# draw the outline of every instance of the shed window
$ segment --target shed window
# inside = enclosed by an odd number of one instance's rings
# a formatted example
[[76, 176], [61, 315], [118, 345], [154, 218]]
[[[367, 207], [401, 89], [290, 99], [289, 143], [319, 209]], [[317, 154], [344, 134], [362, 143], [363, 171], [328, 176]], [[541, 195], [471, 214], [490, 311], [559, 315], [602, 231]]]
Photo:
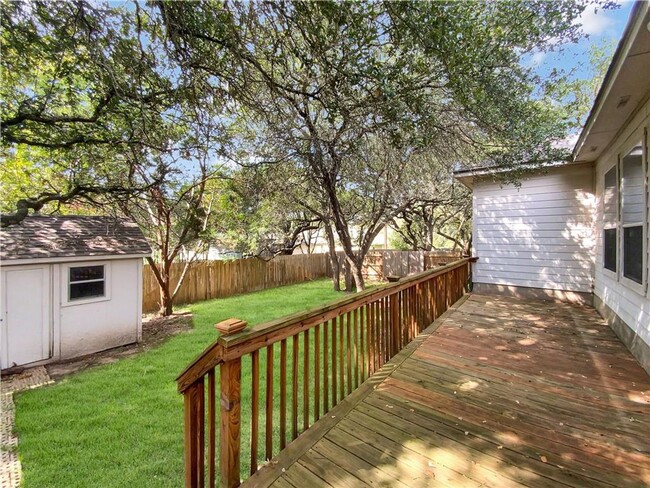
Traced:
[[644, 186], [643, 149], [641, 143], [632, 149], [622, 160], [622, 171], [621, 186], [622, 200], [623, 276], [641, 284], [643, 279], [642, 265], [643, 261], [643, 226], [645, 205], [644, 196]]
[[69, 301], [74, 300], [101, 297], [105, 296], [105, 269], [104, 265], [92, 265], [94, 266], [69, 267]]

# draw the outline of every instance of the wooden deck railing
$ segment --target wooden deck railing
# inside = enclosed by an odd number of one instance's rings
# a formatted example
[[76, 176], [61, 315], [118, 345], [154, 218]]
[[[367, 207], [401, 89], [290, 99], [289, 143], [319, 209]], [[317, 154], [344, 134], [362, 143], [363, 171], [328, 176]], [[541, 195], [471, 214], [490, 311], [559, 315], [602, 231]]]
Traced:
[[[251, 474], [257, 471], [259, 463], [270, 459], [355, 389], [466, 292], [473, 258], [465, 258], [440, 268], [414, 275], [397, 282], [363, 292], [317, 309], [292, 315], [257, 326], [233, 335], [222, 335], [177, 377], [178, 389], [184, 396], [185, 450], [185, 487], [214, 487], [220, 468], [220, 485], [227, 488], [239, 486], [241, 477], [240, 469], [250, 465], [246, 471]], [[242, 425], [246, 423], [250, 455], [242, 460]], [[219, 393], [219, 426], [217, 430], [217, 393]], [[241, 387], [243, 377], [250, 384], [250, 390]]]

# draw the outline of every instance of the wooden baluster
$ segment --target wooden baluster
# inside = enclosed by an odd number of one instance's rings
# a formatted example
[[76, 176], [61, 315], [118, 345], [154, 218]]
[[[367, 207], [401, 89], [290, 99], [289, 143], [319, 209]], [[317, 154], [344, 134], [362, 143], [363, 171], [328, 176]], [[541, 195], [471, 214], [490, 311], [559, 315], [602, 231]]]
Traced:
[[383, 345], [384, 336], [383, 335], [383, 299], [377, 301], [376, 315], [377, 341], [377, 352], [378, 356], [377, 365], [377, 369], [381, 368], [383, 364], [383, 358], [385, 351]]
[[350, 394], [352, 390], [352, 342], [351, 338], [352, 316], [351, 312], [347, 312], [346, 329], [346, 351], [347, 373], [347, 394]]
[[383, 363], [383, 359], [385, 354], [383, 329], [384, 324], [383, 307], [383, 298], [378, 300], [377, 307], [377, 331], [378, 351], [379, 355], [378, 360], [378, 370], [382, 367]]
[[353, 354], [354, 366], [353, 377], [354, 389], [358, 388], [359, 382], [359, 343], [358, 324], [359, 310], [358, 308], [353, 311], [353, 326], [352, 324], [353, 332]]
[[427, 301], [426, 297], [427, 293], [426, 281], [425, 283], [419, 284], [416, 293], [417, 297], [414, 304], [414, 321], [416, 325], [415, 329], [421, 329], [425, 328], [428, 324]]
[[323, 413], [329, 412], [329, 363], [328, 365], [329, 358], [328, 356], [329, 352], [328, 348], [329, 336], [329, 322], [325, 322], [323, 325]]
[[428, 281], [422, 284], [422, 300], [419, 305], [423, 311], [423, 321], [419, 322], [417, 319], [417, 309], [416, 304], [412, 304], [412, 314], [413, 318], [415, 335], [419, 334], [419, 332], [428, 326], [430, 322], [429, 318], [428, 301]]
[[[430, 315], [428, 298], [429, 292], [429, 283], [428, 281], [421, 284], [420, 301], [418, 305], [421, 311], [421, 316], [418, 328], [421, 330], [427, 327], [431, 322]], [[416, 322], [418, 322], [417, 315], [416, 316]]]
[[402, 347], [400, 347], [400, 351], [410, 342], [413, 335], [413, 329], [411, 326], [411, 316], [410, 312], [411, 306], [411, 300], [408, 299], [411, 295], [411, 288], [406, 288], [400, 295], [399, 319], [402, 329]]
[[293, 336], [293, 346], [292, 350], [293, 354], [292, 361], [292, 430], [292, 440], [298, 436], [298, 357], [299, 351], [298, 336], [297, 334]]
[[400, 351], [411, 341], [411, 337], [413, 333], [413, 329], [411, 327], [411, 316], [409, 312], [411, 305], [411, 300], [408, 299], [411, 295], [411, 288], [406, 288], [400, 295], [399, 319], [402, 330], [402, 345], [401, 343]]
[[344, 315], [341, 315], [339, 323], [339, 386], [339, 396], [341, 401], [345, 396], [345, 360], [344, 337]]
[[385, 351], [384, 364], [389, 361], [391, 357], [392, 347], [392, 337], [393, 337], [391, 325], [391, 321], [390, 298], [385, 296], [384, 300], [384, 329], [383, 331], [385, 339]]
[[287, 402], [287, 344], [286, 339], [281, 341], [280, 362], [280, 448], [283, 449], [286, 447], [286, 424]]
[[[412, 325], [412, 338], [415, 338], [419, 332], [421, 327], [421, 324], [418, 320], [418, 306], [413, 298], [415, 291], [411, 290], [411, 299], [409, 302], [408, 312], [409, 314], [409, 320]], [[418, 305], [424, 309], [424, 321], [422, 324], [422, 328], [424, 323], [426, 323], [426, 301], [423, 301]], [[423, 291], [423, 297], [425, 296], [426, 292], [425, 293], [426, 288], [424, 284], [422, 285]]]
[[445, 294], [445, 290], [444, 286], [445, 280], [444, 275], [442, 275], [437, 277], [437, 281], [438, 291], [437, 295], [438, 303], [437, 301], [438, 311], [438, 316], [444, 313]]
[[414, 292], [413, 288], [409, 288], [405, 293], [405, 303], [403, 308], [405, 315], [405, 321], [407, 325], [408, 332], [408, 339], [404, 346], [405, 346], [413, 340], [417, 333], [417, 321], [414, 314], [415, 308], [415, 304], [413, 298]]
[[428, 315], [428, 319], [424, 327], [428, 326], [431, 323], [435, 320], [435, 315], [432, 298], [433, 298], [435, 291], [433, 285], [435, 281], [431, 279], [427, 281], [427, 292], [426, 296]]
[[374, 302], [368, 303], [367, 317], [367, 345], [366, 343], [368, 358], [368, 367], [367, 374], [369, 378], [374, 372], [374, 359], [375, 349], [374, 336], [375, 338], [374, 329]]
[[204, 482], [204, 467], [203, 463], [204, 455], [204, 435], [203, 431], [204, 419], [204, 381], [202, 377], [184, 391], [185, 457], [185, 484], [187, 488], [203, 487]]
[[426, 295], [425, 297], [427, 305], [427, 320], [422, 328], [426, 327], [434, 321], [433, 303], [432, 298], [434, 292], [433, 287], [433, 280], [430, 279], [426, 282], [427, 286], [426, 290]]
[[374, 349], [373, 340], [372, 326], [373, 314], [373, 304], [371, 303], [367, 305], [366, 315], [367, 313], [366, 334], [367, 369], [366, 376], [367, 378], [371, 376], [373, 372], [373, 353]]
[[216, 472], [216, 410], [215, 372], [214, 368], [207, 372], [208, 380], [208, 477], [209, 487], [215, 488]]
[[402, 345], [402, 349], [409, 343], [410, 343], [414, 336], [414, 323], [412, 320], [411, 311], [413, 302], [412, 298], [413, 294], [413, 288], [409, 288], [403, 292], [402, 296], [401, 319], [403, 323], [402, 327], [403, 327], [405, 331], [403, 344]]
[[[412, 326], [411, 328], [413, 338], [417, 335], [420, 324], [424, 325], [427, 319], [426, 306], [426, 282], [424, 282], [419, 285], [420, 291], [420, 301], [415, 304], [413, 299], [409, 303], [409, 315]], [[413, 295], [417, 295], [417, 291], [411, 290]], [[412, 316], [411, 312], [412, 310], [414, 313]]]
[[337, 374], [337, 354], [336, 352], [338, 343], [337, 342], [337, 319], [335, 316], [332, 320], [332, 351], [331, 355], [332, 363], [332, 407], [337, 406], [337, 397], [338, 393], [337, 384], [338, 379]]
[[400, 340], [401, 332], [399, 312], [400, 302], [400, 297], [399, 293], [395, 293], [390, 296], [390, 308], [391, 316], [392, 338], [392, 342], [391, 357], [397, 354], [400, 346]]
[[373, 323], [374, 333], [375, 355], [375, 364], [374, 371], [377, 371], [380, 367], [381, 348], [380, 335], [380, 324], [381, 318], [379, 309], [380, 303], [379, 300], [374, 303], [374, 312], [373, 316], [374, 320]]
[[397, 343], [395, 347], [395, 353], [398, 353], [402, 348], [406, 341], [406, 337], [408, 333], [408, 325], [404, 319], [403, 308], [407, 291], [408, 290], [404, 290], [396, 294], [397, 304], [397, 320], [398, 338]]
[[[240, 486], [240, 453], [241, 419], [241, 357], [221, 363], [220, 372], [221, 389], [220, 442], [220, 464], [221, 470], [220, 485], [225, 488], [234, 488]], [[202, 486], [203, 475], [201, 470], [201, 483], [197, 486]], [[199, 458], [203, 459], [202, 451]], [[201, 417], [201, 426], [204, 421]], [[201, 390], [201, 399], [203, 394]]]
[[315, 329], [314, 345], [315, 343], [314, 352], [314, 423], [320, 418], [320, 338], [321, 324], [318, 324]]
[[451, 295], [450, 297], [451, 292], [450, 273], [446, 272], [444, 276], [445, 276], [445, 311], [448, 310], [451, 304]]
[[358, 387], [359, 383], [363, 383], [364, 379], [364, 367], [365, 363], [364, 352], [365, 308], [355, 310], [355, 334], [359, 334], [355, 336], [355, 350], [357, 357], [357, 361], [356, 382], [355, 387]]
[[361, 384], [370, 376], [370, 336], [368, 327], [369, 321], [370, 306], [366, 303], [363, 307], [363, 312], [361, 316], [361, 321], [359, 324], [359, 331], [361, 335], [361, 356], [362, 360], [361, 371]]
[[383, 366], [388, 359], [389, 355], [390, 337], [388, 333], [389, 329], [388, 310], [388, 298], [384, 297], [382, 300], [381, 310], [382, 316], [382, 348], [383, 352], [382, 357], [382, 361], [381, 365]]
[[256, 350], [251, 353], [252, 364], [251, 391], [252, 398], [251, 419], [251, 441], [250, 464], [250, 475], [254, 474], [257, 470], [258, 448], [259, 422], [259, 350]]
[[266, 373], [266, 420], [265, 431], [266, 435], [265, 450], [265, 454], [266, 460], [270, 460], [273, 455], [273, 382], [273, 372], [274, 350], [274, 345], [269, 345], [266, 349], [267, 370]]
[[309, 351], [310, 347], [309, 340], [309, 331], [308, 329], [303, 332], [303, 357], [304, 361], [303, 366], [303, 431], [307, 430], [309, 426]]

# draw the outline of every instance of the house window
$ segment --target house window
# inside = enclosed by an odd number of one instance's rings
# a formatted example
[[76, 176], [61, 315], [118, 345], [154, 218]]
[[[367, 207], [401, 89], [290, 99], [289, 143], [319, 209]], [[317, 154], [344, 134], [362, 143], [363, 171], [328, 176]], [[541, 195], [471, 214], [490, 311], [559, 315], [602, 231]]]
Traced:
[[621, 216], [622, 238], [622, 270], [623, 276], [642, 285], [643, 279], [643, 254], [644, 250], [643, 225], [645, 214], [645, 188], [642, 145], [638, 143], [621, 161], [621, 197], [622, 209]]
[[604, 207], [603, 214], [604, 220], [603, 243], [604, 268], [616, 273], [617, 267], [617, 234], [618, 212], [618, 186], [617, 169], [615, 165], [605, 174], [604, 195]]
[[75, 300], [99, 297], [105, 296], [105, 269], [104, 265], [95, 265], [91, 266], [69, 267], [69, 301]]

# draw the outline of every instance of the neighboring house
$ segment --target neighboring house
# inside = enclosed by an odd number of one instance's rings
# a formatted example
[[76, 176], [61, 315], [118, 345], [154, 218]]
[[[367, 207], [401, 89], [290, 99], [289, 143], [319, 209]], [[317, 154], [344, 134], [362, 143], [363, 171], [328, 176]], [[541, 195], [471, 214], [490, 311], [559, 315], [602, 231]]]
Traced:
[[473, 255], [479, 258], [473, 269], [474, 290], [481, 292], [497, 292], [523, 296], [548, 297], [593, 303], [645, 369], [650, 373], [650, 337], [649, 246], [648, 134], [650, 126], [650, 2], [637, 2], [587, 121], [573, 152], [571, 163], [546, 167], [522, 179], [520, 188], [503, 184], [497, 179], [498, 167], [458, 171], [455, 176], [473, 190]]
[[27, 218], [20, 224], [0, 230], [0, 318], [2, 325], [0, 332], [0, 368], [59, 361], [139, 341], [141, 337], [142, 283], [142, 258], [150, 255], [151, 250], [138, 226], [130, 220], [109, 217], [63, 216], [57, 217], [33, 216]]

